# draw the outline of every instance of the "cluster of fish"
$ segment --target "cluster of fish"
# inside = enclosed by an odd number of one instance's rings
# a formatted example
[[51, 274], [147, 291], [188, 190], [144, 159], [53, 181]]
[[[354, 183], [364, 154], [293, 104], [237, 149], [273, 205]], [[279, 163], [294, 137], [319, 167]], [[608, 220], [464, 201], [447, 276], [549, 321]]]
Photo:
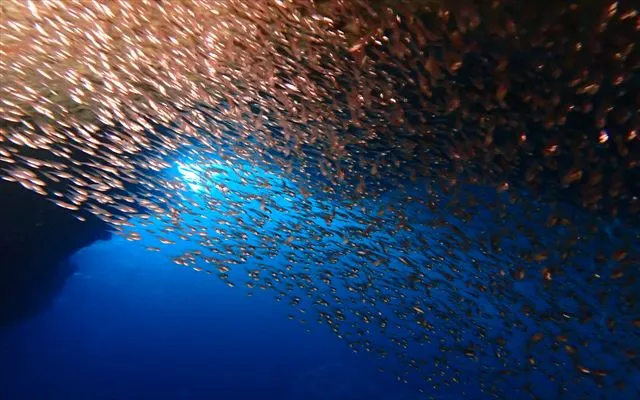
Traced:
[[296, 308], [292, 318], [325, 323], [354, 349], [394, 358], [393, 371], [401, 381], [423, 381], [425, 398], [453, 391], [482, 391], [487, 397], [590, 398], [596, 394], [640, 397], [640, 309], [638, 305], [640, 121], [640, 14], [631, 1], [524, 2], [520, 1], [209, 0], [154, 1], [6, 0], [0, 6], [0, 177], [39, 193], [83, 219], [99, 217], [131, 240], [156, 240], [149, 250], [176, 251], [174, 262], [217, 276], [232, 286], [269, 290]]

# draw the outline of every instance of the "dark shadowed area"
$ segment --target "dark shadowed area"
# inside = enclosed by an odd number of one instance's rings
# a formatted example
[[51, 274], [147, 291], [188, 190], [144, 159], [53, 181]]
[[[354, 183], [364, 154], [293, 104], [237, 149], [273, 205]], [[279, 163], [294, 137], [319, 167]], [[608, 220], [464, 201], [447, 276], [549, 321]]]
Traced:
[[62, 287], [65, 281], [73, 272], [75, 267], [67, 260], [75, 251], [96, 241], [110, 238], [107, 225], [95, 218], [89, 218], [84, 224], [68, 212], [35, 193], [25, 189], [16, 183], [0, 181], [0, 325], [6, 325], [37, 313], [47, 306]]

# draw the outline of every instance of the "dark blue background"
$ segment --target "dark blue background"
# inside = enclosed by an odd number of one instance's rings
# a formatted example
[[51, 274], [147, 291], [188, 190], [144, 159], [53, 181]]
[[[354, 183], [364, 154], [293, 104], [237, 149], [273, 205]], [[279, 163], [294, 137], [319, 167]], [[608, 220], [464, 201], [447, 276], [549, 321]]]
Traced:
[[258, 293], [250, 299], [241, 288], [229, 288], [216, 278], [174, 265], [164, 254], [145, 251], [143, 242], [129, 242], [118, 236], [109, 241], [95, 243], [73, 257], [77, 270], [48, 310], [32, 319], [0, 331], [0, 393], [3, 399], [218, 399], [371, 399], [398, 400], [415, 398], [416, 392], [411, 388], [394, 380], [393, 376], [377, 372], [377, 360], [373, 355], [355, 354], [326, 327], [311, 323], [307, 326], [287, 318], [291, 311], [290, 305], [274, 301], [272, 293]]
[[[255, 296], [248, 298], [246, 268], [260, 268], [252, 258], [229, 274], [239, 284], [232, 289], [216, 276], [172, 263], [172, 257], [201, 247], [192, 240], [162, 247], [156, 238], [145, 233], [148, 227], [136, 226], [133, 230], [142, 233], [142, 241], [126, 241], [127, 232], [83, 249], [68, 260], [77, 268], [48, 308], [24, 322], [0, 329], [0, 400], [148, 399], [401, 400], [428, 398], [418, 392], [418, 386], [426, 391], [429, 385], [414, 373], [408, 384], [397, 380], [392, 373], [379, 374], [378, 366], [393, 371], [397, 366], [393, 357], [383, 360], [370, 352], [352, 353], [346, 340], [341, 340], [325, 325], [317, 325], [314, 310], [305, 313], [306, 325], [287, 317], [299, 313], [286, 299], [277, 303], [275, 291], [254, 290]], [[412, 342], [400, 352], [409, 359], [426, 360], [418, 375], [443, 375], [442, 380], [458, 379], [449, 389], [442, 384], [433, 399], [489, 399], [478, 391], [480, 383], [492, 385], [480, 374], [482, 369], [501, 369], [500, 365], [484, 365], [467, 357], [448, 329], [464, 328], [461, 306], [449, 296], [456, 286], [465, 284], [462, 278], [434, 293], [442, 312], [452, 309], [450, 325], [438, 326], [429, 347]], [[265, 194], [263, 189], [224, 179], [223, 174], [214, 177], [232, 190], [261, 192], [285, 210], [271, 213], [269, 222], [255, 231], [263, 237], [281, 233], [285, 238], [298, 232], [283, 232], [280, 223], [300, 217], [320, 219], [321, 201], [311, 201], [308, 211], [295, 211], [291, 205], [301, 199], [288, 199], [276, 189], [291, 183], [258, 171], [275, 189]], [[226, 207], [238, 201], [244, 213], [261, 208], [259, 201], [238, 199], [212, 190], [211, 196], [218, 197], [219, 205], [184, 216], [183, 223], [192, 224], [199, 213], [206, 213], [202, 223], [216, 229]], [[541, 398], [557, 398], [555, 390], [539, 372], [501, 380], [502, 394], [514, 390], [508, 398], [525, 398], [521, 388], [530, 383]], [[473, 301], [482, 310], [486, 320], [476, 317], [476, 322], [485, 324], [491, 336], [500, 335], [511, 315], [498, 318], [494, 303], [486, 296]], [[525, 342], [538, 328], [532, 318], [529, 325], [510, 337], [511, 360], [526, 360]], [[180, 179], [187, 180], [187, 195], [197, 200], [205, 189], [198, 177], [198, 169], [182, 166]], [[324, 266], [328, 254], [342, 247], [340, 237], [332, 237], [316, 249], [310, 249]], [[416, 223], [432, 217], [422, 204], [406, 206], [407, 215]], [[480, 212], [474, 220], [462, 227], [466, 230], [484, 231], [492, 219]], [[427, 230], [394, 235], [425, 236], [432, 246], [437, 246], [439, 232]], [[526, 299], [539, 300], [532, 282], [523, 282], [518, 289]], [[332, 231], [345, 233], [352, 222], [336, 217], [331, 226]], [[268, 262], [277, 270], [288, 263], [282, 253]], [[389, 345], [389, 340], [372, 329], [367, 339]], [[301, 255], [295, 268], [314, 267], [313, 261]], [[429, 300], [407, 290], [408, 302]], [[584, 393], [596, 390], [593, 382], [579, 383]], [[157, 232], [167, 221], [148, 221]], [[619, 398], [620, 393], [603, 392], [601, 398]], [[259, 245], [257, 237], [235, 242]], [[459, 257], [485, 257], [475, 250]], [[410, 329], [415, 320], [395, 320]], [[378, 246], [385, 246], [374, 234], [369, 241]], [[146, 246], [161, 246], [162, 252], [149, 252]], [[394, 250], [395, 268], [403, 268]], [[472, 275], [473, 269], [466, 265], [461, 271]], [[541, 349], [538, 362], [548, 362]], [[490, 340], [479, 343], [492, 351]], [[347, 309], [354, 304], [330, 304]], [[602, 308], [603, 317], [615, 311]], [[435, 357], [448, 358], [438, 366]], [[637, 388], [637, 374], [629, 378]], [[383, 204], [396, 204], [391, 196]], [[515, 240], [509, 246], [518, 248], [520, 244]], [[606, 241], [612, 241], [611, 233], [605, 234]], [[353, 318], [346, 323], [364, 323]], [[574, 377], [572, 368], [563, 371]], [[415, 254], [404, 254], [420, 261]], [[438, 350], [443, 343], [449, 350]], [[615, 365], [602, 366], [614, 370]]]

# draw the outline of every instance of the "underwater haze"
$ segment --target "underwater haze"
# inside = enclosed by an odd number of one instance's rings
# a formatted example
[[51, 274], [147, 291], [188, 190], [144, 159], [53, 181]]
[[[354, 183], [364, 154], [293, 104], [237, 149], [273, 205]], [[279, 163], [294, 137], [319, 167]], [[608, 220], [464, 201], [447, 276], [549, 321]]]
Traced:
[[372, 355], [355, 355], [328, 330], [309, 325], [311, 332], [307, 333], [307, 326], [288, 320], [289, 305], [275, 302], [267, 293], [248, 298], [243, 291], [230, 288], [214, 278], [205, 279], [192, 269], [179, 269], [162, 254], [148, 252], [138, 243], [115, 238], [109, 241], [99, 242], [78, 252], [70, 261], [76, 265], [76, 271], [46, 311], [28, 320], [0, 331], [0, 396], [3, 400], [42, 399], [311, 399], [411, 399], [414, 391], [377, 372]]
[[[317, 320], [308, 304], [298, 298], [275, 296], [273, 290], [255, 290], [242, 284], [247, 272], [257, 267], [258, 258], [249, 257], [226, 275], [213, 273], [176, 255], [188, 253], [198, 246], [198, 240], [182, 238], [166, 226], [162, 238], [140, 236], [137, 231], [157, 232], [163, 226], [160, 218], [138, 219], [109, 240], [99, 241], [77, 252], [68, 261], [72, 274], [46, 310], [26, 320], [0, 330], [0, 393], [2, 399], [165, 399], [384, 400], [435, 399], [494, 399], [479, 389], [481, 368], [500, 368], [500, 364], [481, 366], [458, 357], [462, 350], [451, 349], [451, 361], [462, 381], [443, 392], [429, 393], [423, 382], [406, 379], [409, 375], [387, 373], [403, 370], [395, 357], [385, 358], [334, 334], [325, 321]], [[287, 206], [287, 194], [240, 182], [241, 174], [252, 174], [255, 180], [276, 187], [291, 184], [275, 173], [251, 165], [228, 167], [223, 161], [212, 157], [207, 167], [217, 170], [217, 175], [203, 176], [205, 169], [187, 161], [176, 163], [171, 181], [184, 183], [182, 193], [193, 208], [183, 223], [188, 225], [191, 218], [222, 222], [227, 208], [223, 203], [217, 211], [197, 207], [202, 202], [237, 200], [246, 214], [260, 210], [260, 203], [248, 197], [243, 201], [207, 184], [225, 182], [231, 193], [240, 190], [266, 195], [280, 208], [261, 229], [264, 235], [278, 234], [282, 222], [296, 217], [296, 209]], [[408, 359], [426, 357], [421, 374], [444, 361], [422, 341], [406, 345], [401, 354]], [[296, 260], [292, 271], [301, 270], [312, 260], [301, 250], [288, 259], [281, 252], [260, 265], [262, 272]], [[359, 216], [357, 211], [342, 209], [326, 200], [309, 200], [308, 217], [329, 206], [339, 215]], [[556, 388], [535, 375], [526, 378], [536, 383], [535, 394], [543, 399], [557, 398]], [[352, 329], [365, 331], [368, 342], [386, 343], [385, 336], [371, 328], [369, 322], [355, 320]], [[218, 230], [218, 250], [230, 245], [251, 244], [242, 238], [230, 238]], [[477, 297], [476, 302], [486, 317], [499, 312], [490, 302]], [[420, 208], [406, 208], [413, 221], [430, 217]], [[526, 330], [511, 337], [512, 347], [529, 339]], [[355, 220], [337, 219], [333, 228], [346, 230]], [[454, 310], [457, 306], [443, 293], [439, 300], [444, 308]], [[467, 229], [480, 229], [491, 221], [479, 219], [467, 225]], [[475, 188], [476, 194], [497, 200], [496, 193]], [[325, 239], [319, 258], [331, 253], [330, 240]], [[500, 332], [500, 318], [484, 328]], [[432, 231], [427, 241], [437, 244], [437, 235]], [[379, 201], [393, 203], [393, 193]], [[605, 394], [600, 398], [619, 398], [617, 393]], [[523, 392], [513, 389], [512, 398], [519, 398]], [[638, 385], [638, 371], [629, 382]], [[396, 268], [406, 267], [404, 261], [395, 261]], [[442, 331], [441, 347], [446, 341], [447, 331]], [[394, 296], [391, 288], [381, 295]], [[418, 298], [416, 304], [425, 304], [426, 300]], [[430, 232], [410, 232], [414, 236]], [[348, 299], [348, 289], [340, 294]], [[391, 255], [403, 259], [391, 249]], [[367, 245], [376, 246], [374, 238]], [[532, 289], [523, 287], [525, 295]]]
[[[45, 399], [200, 399], [348, 400], [406, 400], [418, 398], [420, 387], [378, 370], [398, 368], [393, 362], [382, 362], [375, 354], [355, 351], [311, 316], [301, 322], [305, 309], [292, 307], [287, 301], [276, 301], [271, 291], [249, 292], [245, 287], [233, 288], [215, 276], [206, 275], [200, 268], [175, 264], [169, 256], [192, 250], [198, 243], [181, 240], [157, 252], [158, 239], [132, 240], [125, 232], [80, 250], [67, 261], [72, 274], [47, 308], [39, 314], [17, 324], [0, 329], [0, 396], [2, 400]], [[225, 198], [221, 192], [207, 191], [201, 174], [204, 169], [188, 163], [177, 163], [173, 178], [186, 184], [185, 194], [191, 199], [201, 201], [206, 192], [208, 200]], [[274, 174], [252, 168], [256, 178], [268, 179], [273, 185], [282, 184]], [[221, 182], [236, 174], [218, 161], [211, 160], [222, 173], [216, 178]], [[205, 216], [213, 222], [224, 216], [210, 210]], [[271, 218], [273, 223], [283, 222], [288, 211]], [[480, 392], [467, 392], [465, 398], [482, 399]], [[450, 396], [440, 393], [437, 398], [453, 398], [464, 393], [452, 391]], [[274, 268], [285, 259], [278, 257], [270, 261]], [[284, 199], [269, 193], [276, 202], [284, 204]], [[256, 260], [248, 259], [245, 268], [250, 269]], [[129, 229], [136, 231], [141, 226], [133, 225]], [[260, 187], [244, 187], [258, 192]]]

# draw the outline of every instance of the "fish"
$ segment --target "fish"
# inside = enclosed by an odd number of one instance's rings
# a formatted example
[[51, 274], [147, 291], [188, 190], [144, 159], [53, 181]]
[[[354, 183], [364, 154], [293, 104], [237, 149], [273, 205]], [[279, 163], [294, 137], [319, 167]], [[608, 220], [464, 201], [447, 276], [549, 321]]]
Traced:
[[[511, 396], [514, 385], [523, 396], [543, 398], [529, 377], [534, 370], [563, 398], [602, 397], [640, 397], [638, 390], [628, 383], [639, 347], [632, 339], [637, 331], [637, 272], [629, 266], [638, 262], [638, 204], [634, 170], [638, 165], [638, 45], [640, 30], [632, 2], [538, 4], [526, 1], [486, 6], [467, 0], [393, 1], [369, 2], [364, 0], [263, 2], [180, 0], [171, 4], [132, 0], [75, 3], [4, 0], [1, 18], [0, 176], [72, 212], [104, 220], [136, 243], [151, 237], [164, 246], [185, 242], [195, 248], [173, 257], [174, 263], [214, 275], [236, 290], [265, 290], [294, 308], [291, 319], [320, 322], [353, 349], [398, 359], [397, 379], [422, 385], [418, 395], [427, 398], [465, 384], [464, 369], [481, 369], [476, 389], [496, 398]], [[192, 166], [189, 179], [178, 164]], [[417, 342], [426, 352], [411, 352]], [[162, 254], [165, 247], [146, 246]]]

